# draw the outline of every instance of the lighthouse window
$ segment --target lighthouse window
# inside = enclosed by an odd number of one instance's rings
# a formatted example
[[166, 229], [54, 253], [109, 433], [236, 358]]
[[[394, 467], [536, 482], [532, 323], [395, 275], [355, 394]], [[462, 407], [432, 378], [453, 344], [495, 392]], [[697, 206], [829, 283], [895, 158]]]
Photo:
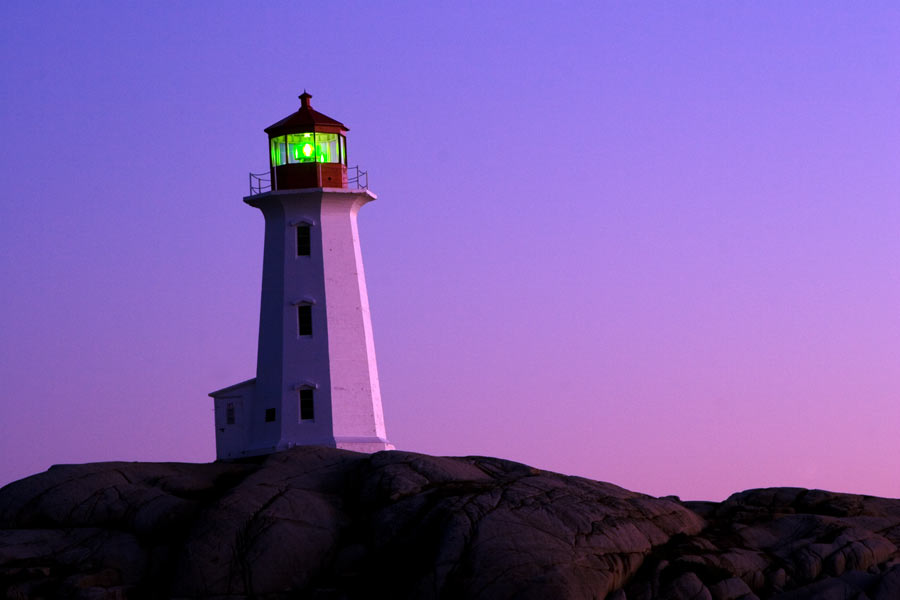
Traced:
[[300, 336], [312, 336], [312, 308], [310, 304], [298, 305], [298, 332]]
[[336, 133], [309, 132], [305, 133], [290, 134], [272, 139], [272, 161], [273, 165], [319, 162], [324, 163], [339, 163], [344, 160], [345, 148], [343, 136]]
[[287, 155], [285, 145], [285, 135], [270, 139], [271, 164], [275, 166], [286, 164], [287, 160]]
[[267, 408], [265, 412], [265, 422], [274, 422], [276, 419], [276, 409], [274, 408]]
[[338, 134], [334, 133], [316, 133], [317, 162], [324, 162], [335, 163], [340, 162], [338, 148]]
[[297, 228], [297, 256], [309, 256], [311, 253], [311, 248], [310, 227], [307, 225], [299, 225]]
[[235, 424], [235, 408], [233, 402], [226, 403], [226, 424], [231, 425]]
[[288, 163], [304, 163], [316, 161], [316, 145], [315, 134], [311, 132], [310, 133], [292, 134], [287, 135], [287, 141]]
[[300, 399], [300, 420], [314, 420], [314, 414], [313, 389], [301, 389], [299, 393]]

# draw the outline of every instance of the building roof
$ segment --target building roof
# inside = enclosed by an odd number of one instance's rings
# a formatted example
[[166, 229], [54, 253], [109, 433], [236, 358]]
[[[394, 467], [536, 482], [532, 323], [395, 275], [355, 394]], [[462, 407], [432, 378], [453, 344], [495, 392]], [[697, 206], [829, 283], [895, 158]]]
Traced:
[[255, 385], [256, 377], [248, 380], [214, 391], [208, 394], [208, 396], [216, 398], [215, 397], [229, 393], [245, 387]]
[[299, 96], [302, 105], [299, 110], [265, 129], [264, 131], [271, 136], [287, 133], [294, 133], [314, 130], [321, 131], [330, 129], [335, 130], [348, 131], [347, 127], [340, 122], [325, 115], [313, 109], [310, 103], [311, 94], [305, 92]]

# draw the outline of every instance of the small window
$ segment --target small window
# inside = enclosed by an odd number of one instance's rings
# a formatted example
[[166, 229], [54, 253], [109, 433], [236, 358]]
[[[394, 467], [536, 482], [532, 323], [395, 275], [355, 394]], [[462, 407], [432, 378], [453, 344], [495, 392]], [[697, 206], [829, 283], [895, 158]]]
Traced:
[[278, 166], [286, 164], [287, 155], [285, 145], [285, 135], [270, 139], [271, 162], [272, 166]]
[[233, 402], [228, 402], [226, 405], [226, 424], [231, 425], [235, 424], [235, 408]]
[[298, 332], [300, 336], [312, 336], [312, 306], [307, 304], [303, 304], [298, 306]]
[[274, 422], [276, 419], [276, 409], [274, 408], [267, 408], [265, 412], [265, 421], [268, 422]]
[[315, 134], [316, 146], [316, 158], [317, 162], [328, 163], [336, 163], [340, 162], [338, 147], [338, 140], [339, 134], [335, 133], [322, 133], [318, 132]]
[[316, 162], [317, 158], [316, 145], [316, 140], [313, 132], [298, 134], [291, 134], [287, 135], [287, 163], [303, 163]]
[[299, 393], [300, 397], [300, 420], [314, 420], [314, 412], [313, 389], [301, 389]]
[[309, 256], [311, 253], [311, 249], [310, 226], [306, 225], [297, 225], [297, 256]]

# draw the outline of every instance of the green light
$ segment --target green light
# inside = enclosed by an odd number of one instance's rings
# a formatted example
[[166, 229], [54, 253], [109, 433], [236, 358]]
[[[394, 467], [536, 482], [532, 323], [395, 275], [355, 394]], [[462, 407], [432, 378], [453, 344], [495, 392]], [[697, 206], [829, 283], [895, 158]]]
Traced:
[[285, 164], [286, 160], [284, 140], [285, 140], [284, 135], [276, 138], [271, 138], [271, 162], [274, 167], [282, 164]]
[[302, 150], [304, 156], [309, 157], [311, 156], [313, 151], [313, 147], [311, 144], [307, 143], [303, 145]]

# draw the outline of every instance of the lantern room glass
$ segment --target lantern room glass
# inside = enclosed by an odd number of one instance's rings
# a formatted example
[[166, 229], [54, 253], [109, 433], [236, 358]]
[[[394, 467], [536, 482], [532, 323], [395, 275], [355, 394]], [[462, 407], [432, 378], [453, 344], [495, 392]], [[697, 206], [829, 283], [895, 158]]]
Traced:
[[312, 131], [307, 133], [293, 134], [287, 134], [287, 160], [289, 164], [315, 162], [317, 157], [315, 135]]
[[321, 162], [336, 163], [340, 162], [338, 147], [338, 134], [334, 133], [316, 133], [316, 161]]
[[271, 166], [279, 166], [287, 163], [287, 153], [285, 145], [285, 136], [280, 136], [270, 139], [270, 146]]
[[308, 163], [313, 162], [346, 164], [346, 137], [338, 133], [312, 132], [289, 134], [270, 138], [270, 144], [271, 166], [278, 166], [286, 164]]

